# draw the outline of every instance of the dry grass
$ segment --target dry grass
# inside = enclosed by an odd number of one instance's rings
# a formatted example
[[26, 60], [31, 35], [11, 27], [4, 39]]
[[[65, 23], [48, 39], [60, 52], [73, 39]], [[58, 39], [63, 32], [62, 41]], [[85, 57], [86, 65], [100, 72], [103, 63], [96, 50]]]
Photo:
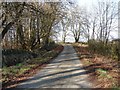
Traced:
[[76, 44], [78, 45], [74, 45], [74, 47], [78, 54], [82, 63], [83, 63], [83, 66], [86, 70], [92, 72], [90, 73], [89, 74], [89, 80], [93, 82], [95, 88], [114, 88], [118, 87], [116, 88], [120, 87], [119, 80], [120, 82], [120, 78], [119, 76], [120, 72], [119, 71], [119, 67], [118, 63], [120, 63], [120, 61], [114, 60], [108, 57], [102, 56], [103, 55], [94, 54], [90, 53], [87, 45], [83, 46], [85, 45]]

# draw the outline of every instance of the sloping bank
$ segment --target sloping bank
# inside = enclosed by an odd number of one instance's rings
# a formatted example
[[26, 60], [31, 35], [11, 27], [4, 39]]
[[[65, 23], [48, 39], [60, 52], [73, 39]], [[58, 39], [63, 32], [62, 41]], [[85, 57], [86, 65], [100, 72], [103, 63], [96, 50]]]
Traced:
[[74, 47], [77, 52], [79, 57], [80, 57], [80, 61], [82, 62], [84, 70], [85, 69], [88, 73], [89, 71], [89, 80], [92, 81], [92, 82], [94, 86], [94, 88], [102, 88], [100, 89], [106, 88], [110, 88], [114, 90], [120, 90], [120, 86], [119, 81], [120, 80], [119, 75], [119, 65], [117, 60], [112, 60], [114, 59], [105, 56], [94, 53], [91, 53], [87, 44], [86, 45], [79, 43], [77, 44], [75, 44]]
[[33, 75], [37, 73], [37, 71], [38, 71], [48, 64], [53, 58], [57, 57], [58, 54], [62, 51], [64, 47], [61, 45], [56, 46], [58, 47], [51, 49], [53, 50], [47, 51], [38, 52], [40, 51], [37, 52], [41, 54], [38, 55], [38, 57], [31, 59], [26, 60], [23, 62], [13, 66], [5, 67], [2, 68], [2, 89], [10, 88], [14, 87], [19, 83], [26, 80]]

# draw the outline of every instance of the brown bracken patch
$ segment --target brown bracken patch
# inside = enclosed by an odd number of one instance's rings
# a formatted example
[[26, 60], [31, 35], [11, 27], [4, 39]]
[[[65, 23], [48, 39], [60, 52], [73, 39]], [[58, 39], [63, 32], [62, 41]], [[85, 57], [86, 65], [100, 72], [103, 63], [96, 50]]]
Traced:
[[120, 61], [111, 59], [111, 58], [100, 55], [93, 53], [95, 54], [89, 52], [88, 46], [74, 45], [75, 50], [77, 51], [78, 55], [80, 58], [80, 60], [83, 64], [83, 68], [86, 69], [87, 72], [91, 72], [89, 74], [89, 79], [93, 84], [94, 86], [92, 87], [97, 88], [111, 88], [120, 87], [120, 83], [118, 83], [120, 80], [119, 73], [120, 75], [119, 69], [120, 65], [119, 67]]

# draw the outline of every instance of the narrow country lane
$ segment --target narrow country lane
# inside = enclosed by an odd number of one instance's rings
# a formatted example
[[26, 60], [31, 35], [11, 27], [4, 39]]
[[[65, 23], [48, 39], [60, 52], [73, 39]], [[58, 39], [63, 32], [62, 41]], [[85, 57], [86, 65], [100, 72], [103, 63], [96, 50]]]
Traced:
[[71, 45], [65, 45], [64, 48], [63, 52], [49, 64], [41, 70], [40, 71], [40, 72], [32, 77], [28, 80], [24, 82], [19, 84], [17, 87], [18, 88], [91, 88], [92, 86], [92, 85], [89, 81], [88, 83], [87, 77], [88, 77], [85, 71], [82, 67], [82, 65], [74, 49]]

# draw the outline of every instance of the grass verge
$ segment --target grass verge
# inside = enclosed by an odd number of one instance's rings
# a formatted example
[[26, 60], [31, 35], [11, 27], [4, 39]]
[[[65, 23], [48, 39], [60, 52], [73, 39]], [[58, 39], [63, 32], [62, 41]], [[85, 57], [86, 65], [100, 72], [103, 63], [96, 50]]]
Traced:
[[92, 81], [93, 84], [95, 88], [109, 88], [118, 89], [120, 90], [120, 82], [119, 84], [120, 79], [119, 74], [120, 74], [119, 69], [119, 61], [111, 59], [111, 58], [97, 54], [93, 53], [95, 54], [90, 53], [87, 45], [75, 44], [73, 45], [78, 54], [78, 55], [80, 58], [80, 60], [83, 64], [83, 68], [87, 70], [86, 71], [90, 72], [89, 75], [89, 80]]
[[63, 49], [63, 46], [60, 45], [58, 46], [52, 50], [47, 52], [44, 52], [42, 55], [42, 56], [29, 60], [26, 61], [22, 63], [20, 63], [16, 65], [8, 67], [3, 67], [2, 70], [2, 87], [3, 89], [12, 88], [14, 87], [19, 83], [26, 80], [30, 77], [37, 73], [37, 71], [38, 71], [48, 64], [51, 60], [57, 56]]

